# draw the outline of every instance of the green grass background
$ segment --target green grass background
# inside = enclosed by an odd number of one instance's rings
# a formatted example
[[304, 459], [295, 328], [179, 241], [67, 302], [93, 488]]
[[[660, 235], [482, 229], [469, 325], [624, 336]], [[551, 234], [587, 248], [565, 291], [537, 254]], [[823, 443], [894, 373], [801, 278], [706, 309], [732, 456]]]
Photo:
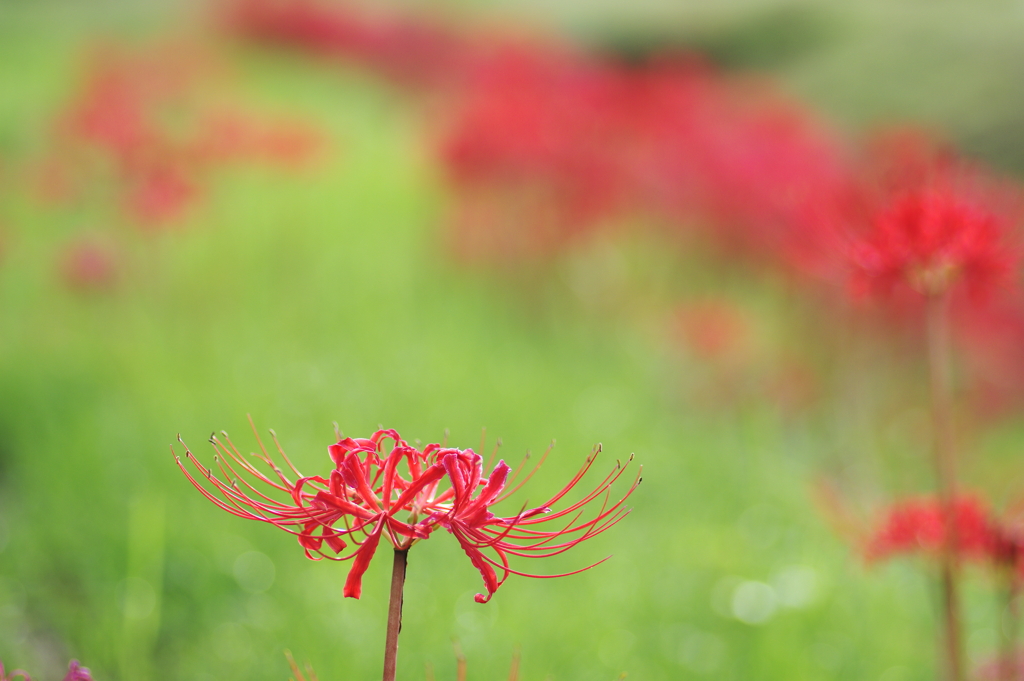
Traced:
[[[529, 270], [453, 260], [442, 242], [447, 197], [431, 156], [423, 110], [410, 98], [367, 76], [252, 50], [237, 51], [240, 85], [255, 102], [305, 115], [329, 131], [332, 153], [318, 170], [298, 173], [235, 167], [216, 174], [206, 202], [178, 231], [146, 236], [118, 227], [100, 201], [75, 211], [39, 207], [11, 168], [39, 151], [48, 118], [74, 85], [79, 55], [97, 32], [120, 34], [156, 25], [149, 7], [86, 9], [8, 1], [0, 3], [0, 155], [11, 160], [0, 193], [5, 228], [0, 275], [0, 659], [41, 679], [59, 678], [69, 657], [81, 658], [101, 680], [285, 680], [284, 648], [312, 663], [323, 681], [373, 678], [379, 673], [390, 561], [382, 550], [367, 575], [362, 600], [341, 599], [347, 565], [307, 561], [293, 539], [269, 526], [233, 518], [202, 499], [176, 469], [168, 447], [179, 434], [207, 463], [209, 432], [226, 428], [243, 450], [255, 448], [245, 414], [263, 431], [272, 427], [302, 472], [324, 472], [335, 420], [347, 435], [367, 435], [382, 423], [409, 438], [477, 447], [482, 426], [510, 460], [559, 441], [545, 468], [507, 509], [557, 490], [600, 440], [606, 452], [600, 471], [635, 452], [645, 480], [630, 501], [634, 512], [617, 527], [556, 560], [519, 565], [538, 572], [559, 572], [614, 554], [592, 571], [556, 581], [511, 577], [487, 606], [472, 603], [481, 581], [453, 539], [441, 532], [411, 552], [399, 678], [455, 678], [451, 639], [459, 640], [473, 679], [504, 679], [515, 648], [522, 650], [522, 679], [771, 679], [932, 679], [934, 590], [923, 565], [900, 563], [867, 569], [828, 525], [812, 499], [811, 483], [821, 471], [839, 470], [878, 489], [928, 489], [921, 442], [887, 394], [886, 380], [863, 380], [864, 365], [828, 373], [813, 407], [796, 417], [772, 402], [757, 386], [775, 350], [754, 364], [745, 398], [709, 406], [703, 397], [724, 379], [673, 347], [666, 329], [674, 300], [724, 294], [751, 313], [760, 343], [833, 368], [835, 347], [787, 285], [696, 253], [673, 254], [649, 236], [608, 241]], [[980, 90], [1013, 80], [1013, 65], [994, 71], [978, 56], [954, 96], [936, 74], [943, 69], [910, 45], [891, 46], [892, 68], [869, 74], [863, 58], [888, 32], [887, 10], [840, 9], [826, 2], [793, 6], [831, 28], [810, 48], [776, 60], [772, 47], [744, 51], [734, 43], [778, 7], [723, 4], [721, 13], [678, 14], [681, 39], [776, 70], [788, 85], [853, 128], [876, 118], [923, 112], [984, 152], [994, 119], [1010, 122], [1015, 89], [988, 100]], [[952, 35], [1012, 55], [1010, 21], [993, 20], [996, 3], [902, 3], [903, 27], [937, 43]], [[55, 274], [54, 255], [70, 235], [91, 230], [118, 232], [127, 267], [117, 289], [105, 295], [68, 291]], [[1010, 495], [1019, 436], [1008, 424], [976, 441], [971, 482]], [[809, 597], [756, 626], [737, 620], [731, 605], [740, 582], [771, 584], [782, 594], [797, 574]], [[971, 659], [980, 660], [995, 649], [998, 605], [983, 577], [973, 574], [966, 602]], [[566, 5], [557, 13], [536, 11], [530, 20], [560, 23], [605, 46], [634, 40], [608, 29], [621, 9], [589, 19], [583, 7]], [[1004, 131], [990, 158], [1013, 168], [1017, 137]], [[898, 70], [928, 105], [909, 99]]]

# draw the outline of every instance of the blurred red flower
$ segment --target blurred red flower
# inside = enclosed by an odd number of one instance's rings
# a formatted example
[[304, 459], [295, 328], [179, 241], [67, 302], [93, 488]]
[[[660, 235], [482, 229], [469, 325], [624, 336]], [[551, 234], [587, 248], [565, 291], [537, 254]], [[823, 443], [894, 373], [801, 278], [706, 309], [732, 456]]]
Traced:
[[[405, 550], [441, 526], [454, 535], [484, 580], [486, 594], [477, 594], [477, 602], [486, 602], [511, 573], [532, 576], [509, 567], [508, 555], [539, 557], [555, 555], [611, 527], [629, 512], [622, 505], [640, 481], [639, 475], [620, 500], [609, 505], [609, 489], [625, 470], [619, 465], [579, 501], [557, 512], [551, 508], [576, 486], [595, 461], [599, 448], [570, 482], [542, 506], [524, 510], [512, 517], [496, 517], [490, 507], [508, 497], [532, 476], [544, 459], [520, 482], [507, 492], [504, 488], [518, 477], [509, 478], [510, 467], [502, 460], [485, 476], [482, 457], [471, 449], [462, 450], [431, 443], [421, 450], [409, 445], [393, 430], [379, 430], [369, 438], [342, 438], [327, 449], [335, 466], [328, 477], [300, 475], [278, 444], [278, 450], [295, 479], [291, 479], [275, 463], [261, 443], [258, 458], [273, 472], [265, 475], [242, 456], [227, 437], [211, 439], [223, 480], [201, 465], [186, 447], [186, 455], [220, 496], [199, 482], [176, 457], [179, 466], [195, 487], [220, 508], [241, 517], [268, 522], [296, 536], [308, 556], [353, 561], [344, 589], [345, 597], [359, 598], [362, 578], [383, 536], [397, 549]], [[596, 516], [581, 521], [585, 506], [600, 497], [604, 499]], [[249, 482], [248, 478], [288, 496], [286, 501], [275, 500]], [[571, 514], [569, 521], [551, 532], [535, 528], [539, 523], [559, 520]], [[384, 453], [384, 440], [392, 441], [391, 451]], [[350, 542], [356, 548], [344, 554]], [[333, 554], [322, 550], [325, 542]]]
[[973, 296], [983, 298], [1000, 288], [1009, 288], [1014, 282], [1015, 269], [1019, 259], [1019, 246], [1011, 240], [1016, 215], [1009, 193], [975, 171], [936, 151], [930, 159], [917, 147], [897, 146], [887, 172], [883, 176], [866, 231], [853, 241], [851, 249], [852, 284], [855, 295], [892, 294], [903, 288], [926, 296], [942, 294], [961, 282]]
[[[938, 556], [944, 549], [947, 539], [947, 528], [943, 509], [938, 499], [931, 496], [904, 500], [893, 505], [886, 510], [877, 530], [869, 537], [865, 549], [865, 556], [872, 561], [884, 559], [901, 554], [921, 553]], [[954, 551], [961, 558], [984, 560], [992, 557], [995, 538], [987, 509], [980, 500], [974, 497], [959, 497], [951, 509], [954, 525]]]
[[[515, 256], [545, 254], [592, 232], [597, 225], [620, 208], [630, 189], [622, 146], [630, 131], [623, 127], [622, 114], [633, 88], [622, 72], [555, 46], [507, 45], [479, 58], [454, 104], [451, 120], [440, 142], [440, 154], [450, 180], [462, 203], [470, 202], [456, 223], [455, 246], [465, 254], [483, 245], [489, 255]], [[497, 206], [494, 215], [473, 205], [478, 197]]]
[[62, 253], [59, 264], [61, 277], [68, 287], [77, 290], [98, 290], [110, 288], [115, 282], [117, 275], [117, 256], [110, 247], [90, 239], [80, 239], [68, 245]]
[[223, 64], [200, 44], [157, 43], [140, 50], [106, 47], [89, 58], [79, 89], [58, 114], [53, 131], [52, 149], [38, 168], [40, 197], [50, 202], [67, 202], [95, 193], [95, 184], [107, 189], [131, 221], [146, 228], [164, 227], [180, 218], [201, 199], [212, 171], [229, 163], [256, 162], [297, 167], [307, 162], [327, 141], [314, 127], [295, 119], [261, 120], [262, 116], [242, 112], [224, 103], [211, 104], [210, 89], [217, 89], [219, 101], [224, 99]]
[[406, 16], [378, 8], [374, 11], [358, 10], [349, 5], [308, 0], [236, 0], [228, 3], [224, 23], [230, 31], [248, 38], [299, 49], [321, 56], [347, 59], [375, 69], [384, 75], [409, 84], [434, 83], [462, 76], [471, 58], [470, 41], [457, 33], [425, 18]]
[[681, 340], [687, 349], [702, 359], [709, 360], [726, 358], [737, 353], [752, 336], [751, 325], [747, 315], [733, 302], [723, 298], [685, 303], [677, 306], [674, 316], [677, 337]]

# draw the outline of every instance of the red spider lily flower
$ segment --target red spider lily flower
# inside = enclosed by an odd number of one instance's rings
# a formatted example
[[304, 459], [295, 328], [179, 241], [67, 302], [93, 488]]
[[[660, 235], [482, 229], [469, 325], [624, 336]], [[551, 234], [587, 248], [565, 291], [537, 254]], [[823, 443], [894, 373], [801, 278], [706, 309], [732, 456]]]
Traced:
[[[884, 559], [898, 554], [919, 553], [938, 555], [945, 549], [947, 528], [942, 506], [935, 497], [907, 499], [888, 508], [878, 529], [868, 540], [865, 550], [866, 557], [872, 561]], [[991, 557], [994, 537], [988, 513], [981, 501], [973, 497], [960, 497], [955, 502], [952, 511], [955, 532], [953, 551], [961, 558], [983, 560]]]
[[972, 295], [984, 298], [994, 290], [1010, 284], [1019, 253], [1007, 240], [1013, 223], [1008, 201], [946, 161], [940, 164], [937, 159], [930, 173], [921, 168], [900, 173], [906, 185], [890, 189], [871, 218], [869, 231], [854, 243], [851, 250], [854, 272], [852, 282], [855, 294], [890, 294], [902, 288], [927, 296], [943, 294], [958, 282], [963, 282]]
[[[484, 579], [487, 595], [477, 595], [477, 602], [486, 602], [510, 574], [532, 575], [511, 569], [507, 556], [543, 557], [555, 555], [611, 527], [629, 512], [622, 505], [640, 481], [639, 476], [619, 501], [609, 505], [610, 487], [625, 471], [620, 465], [581, 500], [557, 512], [551, 508], [576, 486], [595, 461], [598, 449], [565, 487], [542, 506], [524, 510], [514, 517], [497, 517], [489, 508], [520, 488], [543, 463], [544, 457], [524, 479], [505, 493], [505, 486], [513, 484], [523, 466], [509, 479], [509, 466], [500, 460], [486, 477], [481, 456], [473, 451], [429, 444], [421, 450], [411, 446], [394, 431], [381, 429], [368, 438], [341, 438], [327, 449], [335, 467], [328, 476], [303, 476], [292, 464], [273, 434], [275, 445], [295, 479], [278, 467], [258, 438], [261, 454], [253, 454], [273, 472], [266, 475], [240, 454], [228, 437], [211, 439], [223, 480], [201, 465], [186, 446], [186, 456], [214, 488], [214, 492], [191, 475], [176, 455], [178, 465], [196, 488], [217, 506], [237, 516], [268, 522], [296, 536], [310, 559], [353, 560], [344, 589], [345, 597], [360, 597], [361, 581], [383, 537], [397, 549], [406, 550], [441, 526], [454, 535]], [[602, 506], [593, 519], [581, 521], [584, 506], [603, 496]], [[570, 521], [551, 532], [533, 527], [544, 521], [557, 521], [572, 514]], [[285, 501], [276, 500], [249, 482], [249, 477], [286, 497]], [[382, 445], [386, 439], [393, 443], [388, 453]]]
[[0, 681], [14, 681], [14, 679], [20, 677], [24, 681], [31, 681], [31, 679], [27, 672], [19, 669], [12, 670], [9, 674], [5, 672], [4, 664], [0, 661]]
[[90, 671], [86, 668], [81, 666], [78, 660], [71, 660], [67, 674], [64, 679], [64, 681], [93, 681]]

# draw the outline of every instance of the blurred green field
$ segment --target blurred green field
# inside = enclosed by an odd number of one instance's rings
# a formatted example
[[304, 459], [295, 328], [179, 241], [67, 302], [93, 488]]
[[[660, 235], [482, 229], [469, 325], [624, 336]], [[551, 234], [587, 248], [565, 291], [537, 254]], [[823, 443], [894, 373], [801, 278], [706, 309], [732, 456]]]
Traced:
[[[598, 441], [605, 446], [605, 468], [635, 452], [645, 480], [631, 500], [634, 512], [616, 528], [554, 561], [520, 566], [551, 574], [614, 555], [594, 570], [557, 581], [511, 577], [487, 606], [472, 603], [481, 581], [453, 539], [442, 532], [411, 551], [399, 678], [422, 679], [428, 662], [439, 679], [455, 679], [454, 638], [467, 656], [470, 679], [504, 679], [515, 648], [522, 650], [522, 679], [736, 679], [908, 681], [933, 678], [933, 587], [922, 566], [907, 562], [867, 569], [830, 527], [813, 499], [812, 482], [821, 471], [843, 470], [878, 487], [884, 479], [903, 489], [928, 489], [906, 432], [879, 418], [885, 388], [838, 373], [840, 385], [799, 415], [757, 396], [708, 406], [704, 398], [721, 378], [673, 347], [665, 326], [675, 299], [726, 294], [752, 313], [760, 343], [804, 353], [817, 333], [784, 284], [706, 264], [705, 255], [676, 256], [646, 238], [604, 243], [529, 272], [453, 261], [442, 242], [445, 191], [431, 160], [423, 115], [404, 95], [367, 77], [248, 49], [235, 52], [242, 88], [256, 101], [303, 114], [330, 132], [330, 159], [313, 172], [235, 169], [218, 174], [204, 206], [180, 229], [157, 235], [119, 231], [128, 269], [112, 293], [69, 292], [56, 278], [52, 255], [67, 236], [110, 220], [104, 211], [42, 209], [32, 197], [0, 187], [4, 245], [0, 269], [0, 659], [41, 679], [59, 678], [70, 657], [81, 659], [100, 681], [284, 681], [289, 675], [283, 649], [311, 662], [323, 681], [374, 678], [379, 672], [390, 569], [386, 551], [370, 567], [361, 601], [340, 597], [347, 566], [307, 561], [294, 540], [269, 526], [233, 519], [201, 498], [176, 468], [168, 447], [178, 435], [203, 457], [210, 431], [225, 429], [246, 451], [255, 447], [245, 414], [263, 431], [273, 427], [300, 471], [325, 472], [335, 420], [348, 435], [366, 436], [382, 423], [413, 439], [477, 447], [482, 426], [510, 461], [558, 440], [546, 467], [506, 510], [560, 488]], [[0, 157], [24, 160], [37, 150], [46, 120], [75, 82], [75, 59], [93, 31], [86, 13], [0, 4]], [[997, 643], [995, 600], [981, 579], [972, 579], [967, 600], [968, 649], [974, 661], [991, 654]], [[975, 444], [980, 456], [1006, 463], [1021, 441], [1010, 426]], [[967, 473], [972, 482], [1009, 495], [1013, 469], [978, 463]], [[129, 20], [90, 19], [110, 30]], [[830, 364], [827, 344], [811, 362]], [[898, 453], [896, 466], [881, 462], [888, 449]]]

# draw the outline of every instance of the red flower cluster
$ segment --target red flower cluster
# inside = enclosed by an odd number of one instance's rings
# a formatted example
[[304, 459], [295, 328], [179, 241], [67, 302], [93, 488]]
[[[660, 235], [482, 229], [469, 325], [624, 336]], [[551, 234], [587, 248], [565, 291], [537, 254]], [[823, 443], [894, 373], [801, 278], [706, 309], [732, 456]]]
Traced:
[[[512, 45], [480, 60], [460, 92], [445, 136], [441, 143], [441, 155], [462, 202], [453, 241], [457, 249], [471, 255], [480, 250], [521, 256], [543, 254], [589, 234], [603, 220], [621, 211], [629, 200], [630, 170], [628, 159], [631, 132], [625, 120], [633, 115], [627, 104], [639, 92], [623, 74], [564, 51]], [[512, 227], [507, 233], [479, 208], [480, 200], [492, 202], [499, 213], [507, 215]]]
[[[884, 133], [857, 154], [804, 104], [786, 96], [770, 82], [721, 73], [693, 56], [664, 54], [629, 66], [550, 41], [511, 40], [503, 35], [478, 41], [411, 17], [376, 15], [312, 0], [236, 0], [232, 29], [245, 36], [322, 54], [341, 55], [378, 72], [394, 74], [394, 64], [416, 64], [417, 84], [441, 85], [450, 103], [437, 147], [456, 198], [448, 235], [459, 255], [508, 262], [555, 253], [610, 228], [634, 224], [628, 218], [637, 213], [652, 215], [672, 233], [697, 234], [729, 252], [826, 285], [830, 290], [888, 296], [901, 313], [919, 307], [923, 295], [953, 292], [952, 315], [971, 316], [971, 325], [957, 324], [970, 364], [989, 368], [997, 335], [982, 332], [995, 327], [1017, 329], [1004, 344], [1012, 349], [1024, 342], [1024, 302], [1000, 295], [1013, 284], [1020, 252], [1015, 226], [1019, 213], [1006, 188], [916, 132]], [[985, 381], [989, 400], [1009, 401], [1024, 380], [1007, 381], [1007, 376], [1024, 376], [1024, 367], [1013, 352], [1000, 352], [1002, 369]], [[992, 303], [999, 293], [998, 312], [994, 318], [977, 303]], [[430, 39], [384, 40], [390, 35], [430, 35]]]
[[260, 161], [293, 165], [311, 157], [323, 141], [313, 128], [292, 121], [262, 122], [225, 107], [218, 109], [197, 104], [219, 66], [193, 46], [169, 45], [131, 53], [109, 48], [92, 58], [79, 93], [60, 115], [54, 130], [54, 152], [43, 164], [40, 182], [45, 197], [54, 201], [67, 201], [95, 191], [91, 185], [97, 182], [112, 184], [117, 203], [137, 224], [158, 227], [181, 217], [201, 196], [207, 173], [216, 166], [233, 161]]
[[[229, 27], [248, 38], [296, 47], [312, 53], [342, 56], [385, 74], [416, 73], [416, 83], [444, 84], [453, 98], [439, 151], [460, 199], [454, 226], [454, 247], [466, 254], [538, 255], [557, 250], [630, 211], [641, 210], [669, 216], [675, 224], [690, 223], [696, 213], [722, 228], [716, 236], [739, 246], [745, 242], [734, 233], [741, 224], [758, 240], [748, 250], [757, 252], [767, 246], [782, 257], [799, 257], [811, 228], [829, 219], [848, 194], [849, 179], [842, 151], [807, 112], [763, 83], [729, 80], [696, 59], [665, 56], [646, 65], [627, 67], [549, 42], [513, 40], [503, 37], [478, 42], [411, 17], [368, 16], [352, 9], [310, 0], [237, 0]], [[396, 70], [396, 63], [416, 66]]]
[[1008, 243], [1014, 216], [1008, 212], [1008, 202], [987, 186], [993, 184], [944, 159], [936, 158], [929, 164], [925, 159], [915, 168], [902, 168], [902, 177], [883, 193], [871, 215], [869, 228], [863, 236], [854, 242], [852, 250], [854, 291], [859, 294], [876, 293], [889, 294], [904, 286], [921, 295], [942, 295], [961, 280], [976, 297], [987, 297], [998, 288], [1010, 288], [1019, 253], [1017, 248]]
[[[261, 454], [255, 454], [272, 472], [266, 475], [243, 457], [227, 437], [211, 439], [224, 480], [215, 476], [186, 449], [186, 456], [213, 487], [213, 492], [190, 474], [176, 455], [178, 465], [194, 485], [217, 506], [237, 516], [270, 523], [296, 536], [307, 556], [354, 561], [344, 588], [345, 597], [360, 597], [361, 580], [383, 536], [398, 549], [407, 549], [440, 527], [452, 534], [483, 578], [486, 594], [477, 594], [476, 601], [485, 603], [510, 574], [541, 577], [511, 569], [508, 556], [539, 557], [554, 556], [608, 529], [629, 512], [622, 505], [640, 482], [640, 473], [621, 499], [609, 505], [610, 487], [625, 471], [620, 464], [583, 498], [557, 511], [552, 508], [579, 483], [597, 458], [599, 447], [564, 488], [541, 506], [523, 510], [511, 517], [496, 516], [490, 508], [518, 490], [544, 461], [515, 485], [521, 466], [515, 473], [501, 460], [486, 474], [482, 456], [470, 449], [462, 450], [431, 443], [421, 450], [409, 445], [393, 430], [379, 430], [369, 438], [344, 438], [328, 448], [334, 467], [328, 477], [300, 475], [278, 444], [277, 448], [294, 478], [280, 469], [260, 442]], [[283, 500], [272, 498], [249, 482], [247, 476], [287, 497]], [[601, 498], [599, 511], [590, 520], [581, 520], [586, 505]], [[556, 530], [541, 529], [542, 523], [559, 523]], [[393, 443], [389, 451], [382, 445], [387, 439]]]
[[370, 67], [401, 82], [412, 84], [436, 83], [459, 77], [473, 55], [469, 40], [452, 31], [426, 21], [382, 12], [371, 17], [340, 4], [329, 5], [308, 0], [238, 0], [229, 6], [224, 21], [231, 31], [248, 38], [278, 45], [297, 47], [325, 57], [344, 59]]
[[676, 226], [699, 224], [719, 242], [793, 270], [837, 280], [852, 274], [857, 289], [883, 291], [903, 283], [926, 294], [941, 291], [960, 278], [979, 293], [1005, 282], [1017, 256], [1006, 244], [1010, 217], [980, 182], [965, 181], [963, 169], [913, 135], [889, 136], [881, 146], [884, 171], [879, 173], [877, 158], [854, 159], [840, 140], [805, 106], [786, 97], [768, 82], [724, 76], [692, 57], [666, 55], [629, 67], [546, 42], [513, 42], [506, 38], [473, 42], [458, 33], [409, 17], [368, 15], [313, 0], [238, 0], [233, 6], [231, 29], [250, 38], [348, 57], [379, 71], [393, 73], [395, 63], [415, 64], [424, 82], [454, 84], [450, 119], [439, 149], [461, 201], [455, 224], [455, 247], [466, 253], [539, 254], [563, 247], [627, 212], [641, 210], [668, 218]]
[[[942, 505], [934, 496], [903, 500], [887, 509], [878, 528], [869, 538], [865, 547], [865, 554], [869, 560], [877, 561], [901, 554], [921, 553], [932, 556], [939, 556], [946, 548], [948, 526]], [[961, 559], [987, 562], [995, 566], [1007, 567], [1024, 572], [1024, 535], [999, 518], [991, 514], [980, 499], [971, 496], [957, 498], [952, 508], [953, 528], [953, 551]]]

